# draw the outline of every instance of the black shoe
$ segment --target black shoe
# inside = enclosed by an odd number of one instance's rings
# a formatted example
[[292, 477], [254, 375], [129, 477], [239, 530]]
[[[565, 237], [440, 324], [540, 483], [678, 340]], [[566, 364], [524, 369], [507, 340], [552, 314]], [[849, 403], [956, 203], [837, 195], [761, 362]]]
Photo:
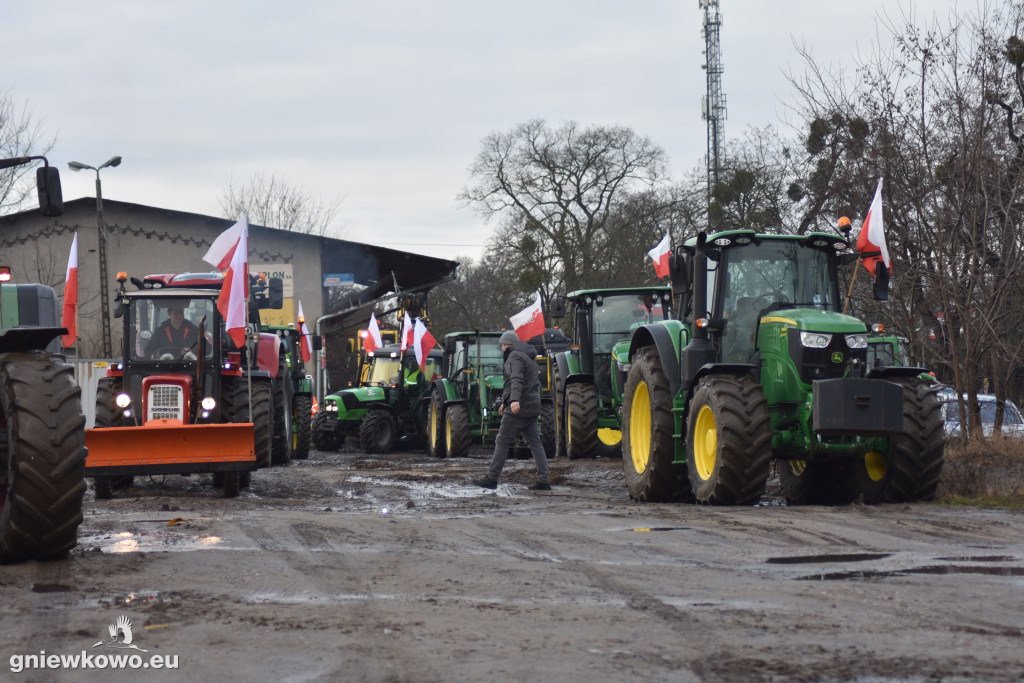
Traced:
[[484, 488], [493, 490], [497, 488], [498, 482], [489, 478], [487, 476], [471, 480], [473, 484]]
[[551, 486], [550, 483], [544, 482], [537, 482], [528, 486], [528, 490], [536, 491], [547, 490], [551, 490]]

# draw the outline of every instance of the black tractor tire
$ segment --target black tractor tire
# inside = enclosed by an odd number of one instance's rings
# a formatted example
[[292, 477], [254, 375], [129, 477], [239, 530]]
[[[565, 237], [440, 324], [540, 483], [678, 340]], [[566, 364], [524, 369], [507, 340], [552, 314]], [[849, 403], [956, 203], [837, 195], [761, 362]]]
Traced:
[[[616, 458], [621, 457], [622, 441], [622, 432], [611, 429], [599, 429], [597, 433], [596, 450], [596, 456], [602, 458]], [[618, 439], [614, 439], [617, 435]]]
[[273, 465], [282, 465], [291, 462], [293, 445], [292, 428], [291, 379], [287, 362], [282, 356], [279, 360], [278, 376], [272, 380], [272, 436], [271, 461]]
[[[94, 427], [101, 428], [124, 426], [123, 412], [115, 403], [116, 396], [122, 391], [122, 381], [118, 378], [103, 377], [99, 379], [97, 383], [94, 422]], [[95, 498], [100, 501], [112, 498], [114, 490], [129, 488], [133, 483], [133, 475], [119, 475], [117, 476], [98, 476], [92, 478]]]
[[233, 498], [238, 496], [240, 491], [240, 473], [236, 471], [223, 472], [223, 498]]
[[467, 407], [463, 404], [454, 404], [449, 406], [445, 412], [445, 447], [449, 457], [454, 458], [466, 457], [469, 453], [471, 437]]
[[624, 389], [623, 421], [621, 454], [626, 482], [631, 498], [640, 502], [659, 502], [675, 500], [692, 503], [693, 497], [685, 466], [673, 462], [675, 448], [673, 406], [669, 383], [655, 347], [645, 347], [640, 349], [633, 359]]
[[292, 418], [294, 426], [292, 458], [298, 460], [308, 459], [312, 435], [312, 396], [308, 394], [296, 394], [292, 400]]
[[73, 368], [46, 351], [7, 352], [0, 357], [0, 410], [6, 429], [0, 443], [0, 474], [0, 562], [62, 559], [76, 545], [78, 528], [83, 518], [82, 503], [85, 490], [85, 418], [82, 412], [81, 391], [74, 378]]
[[904, 433], [890, 437], [888, 453], [873, 452], [866, 455], [859, 470], [861, 487], [866, 504], [931, 501], [936, 493], [944, 463], [945, 438], [942, 415], [942, 404], [934, 385], [917, 377], [909, 378], [895, 378], [888, 380], [903, 386]]
[[436, 387], [432, 390], [427, 415], [426, 438], [428, 457], [443, 458], [447, 456], [444, 415], [444, 398], [440, 390]]
[[380, 409], [373, 409], [368, 412], [360, 424], [359, 433], [360, 444], [364, 452], [368, 454], [379, 453], [388, 453], [392, 451], [397, 437], [397, 425], [394, 417], [388, 410]]
[[[264, 378], [252, 378], [252, 401], [251, 420], [254, 425], [255, 468], [269, 467], [271, 462], [271, 430], [270, 415], [272, 399], [271, 394], [271, 383]], [[248, 378], [225, 378], [222, 384], [222, 404], [224, 408], [223, 415], [227, 422], [234, 423], [250, 422]]]
[[556, 440], [555, 415], [555, 405], [551, 402], [543, 402], [541, 406], [540, 423], [540, 432], [541, 440], [547, 460], [555, 457]]
[[781, 486], [788, 505], [847, 505], [857, 499], [861, 492], [858, 474], [859, 460], [850, 458], [834, 459], [818, 459], [808, 460], [778, 460], [778, 470]]
[[764, 492], [770, 468], [771, 448], [770, 415], [761, 385], [750, 376], [708, 375], [699, 380], [690, 403], [687, 424], [687, 467], [693, 492], [698, 502], [713, 505], [751, 505], [757, 503]]
[[597, 454], [597, 394], [595, 385], [587, 382], [577, 382], [566, 387], [566, 426], [565, 433], [566, 439], [565, 448], [569, 459], [592, 458]]
[[313, 420], [312, 429], [312, 435], [313, 445], [316, 450], [328, 452], [340, 450], [345, 440], [344, 436], [337, 430], [332, 422], [337, 422], [337, 420], [332, 414], [321, 407]]
[[564, 386], [564, 379], [561, 375], [557, 362], [553, 361], [553, 389], [552, 393], [555, 412], [555, 450], [553, 455], [549, 453], [549, 457], [565, 457], [566, 451], [565, 422], [566, 418]]

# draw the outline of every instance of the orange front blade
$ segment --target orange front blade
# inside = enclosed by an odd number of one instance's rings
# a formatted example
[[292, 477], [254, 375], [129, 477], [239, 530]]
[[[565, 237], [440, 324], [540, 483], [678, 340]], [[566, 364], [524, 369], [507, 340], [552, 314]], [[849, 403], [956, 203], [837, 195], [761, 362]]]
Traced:
[[255, 463], [253, 423], [232, 423], [228, 424], [173, 425], [94, 428], [86, 430], [87, 468], [163, 465], [186, 465], [190, 463]]

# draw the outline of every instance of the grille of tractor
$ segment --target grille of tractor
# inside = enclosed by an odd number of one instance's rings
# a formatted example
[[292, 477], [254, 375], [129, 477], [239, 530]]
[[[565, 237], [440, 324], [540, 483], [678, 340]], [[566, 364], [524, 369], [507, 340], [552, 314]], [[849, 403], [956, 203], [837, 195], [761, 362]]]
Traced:
[[160, 419], [174, 419], [184, 422], [184, 397], [182, 387], [177, 385], [156, 385], [149, 388], [147, 420]]
[[852, 359], [859, 359], [862, 367], [866, 361], [867, 349], [851, 349], [846, 345], [845, 335], [840, 333], [834, 334], [828, 346], [824, 348], [809, 348], [802, 345], [797, 332], [791, 331], [789, 335], [789, 348], [791, 357], [797, 368], [801, 379], [805, 383], [810, 384], [815, 380], [840, 378], [846, 376]]

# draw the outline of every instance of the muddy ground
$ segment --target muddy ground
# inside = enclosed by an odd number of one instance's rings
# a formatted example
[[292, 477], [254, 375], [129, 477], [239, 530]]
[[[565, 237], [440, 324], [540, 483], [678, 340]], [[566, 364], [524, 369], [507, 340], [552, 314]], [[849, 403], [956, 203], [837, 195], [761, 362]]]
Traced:
[[[217, 496], [206, 477], [143, 480], [105, 502], [88, 495], [79, 546], [67, 561], [0, 567], [0, 680], [149, 681], [628, 681], [1020, 681], [1024, 675], [1024, 514], [929, 504], [788, 508], [771, 489], [757, 507], [727, 508], [630, 502], [618, 461], [552, 461], [553, 492], [529, 492], [533, 462], [512, 460], [497, 493], [473, 487], [465, 479], [483, 472], [489, 455], [479, 448], [468, 458], [440, 462], [412, 452], [373, 457], [357, 452], [313, 453], [309, 460], [255, 473], [251, 489], [231, 501]], [[177, 657], [178, 669], [134, 671], [36, 669], [11, 673], [19, 655], [137, 654], [136, 663], [150, 664], [150, 656]], [[109, 633], [122, 615], [132, 622], [133, 643]]]

